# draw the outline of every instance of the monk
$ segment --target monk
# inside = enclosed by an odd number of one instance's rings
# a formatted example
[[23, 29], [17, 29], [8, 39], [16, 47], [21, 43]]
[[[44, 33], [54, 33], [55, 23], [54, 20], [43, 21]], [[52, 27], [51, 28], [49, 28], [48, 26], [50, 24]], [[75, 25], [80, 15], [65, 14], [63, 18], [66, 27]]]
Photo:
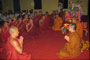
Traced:
[[2, 21], [1, 24], [2, 26], [0, 28], [0, 40], [1, 44], [0, 42], [0, 47], [4, 48], [7, 41], [7, 39], [9, 36], [9, 31], [8, 33], [9, 26], [8, 28], [8, 23], [4, 21]]
[[23, 19], [24, 24], [26, 24], [28, 20], [29, 16], [30, 15], [26, 14], [25, 15]]
[[9, 17], [8, 22], [8, 26], [11, 27], [12, 21]]
[[31, 18], [26, 25], [27, 36], [28, 34], [29, 36], [29, 38], [32, 39], [35, 37], [37, 30], [36, 32], [36, 28], [34, 24], [33, 25], [33, 20]]
[[65, 21], [69, 20], [70, 19], [70, 15], [68, 11], [66, 11], [65, 14]]
[[31, 28], [32, 30], [34, 23], [33, 25], [33, 20], [31, 18], [26, 25], [26, 30], [27, 32], [31, 31]]
[[53, 30], [56, 31], [60, 31], [60, 29], [62, 25], [63, 21], [61, 17], [60, 18], [58, 14], [57, 13], [55, 20], [54, 21], [54, 25], [52, 27]]
[[20, 26], [22, 22], [22, 18], [20, 17], [19, 17], [17, 22], [17, 26], [19, 30], [21, 26]]
[[76, 17], [73, 17], [72, 20], [73, 23], [76, 23], [77, 29], [76, 27], [76, 31], [79, 35], [82, 40], [83, 36], [83, 26], [81, 22], [76, 19]]
[[24, 53], [23, 50], [23, 38], [24, 40], [23, 36], [21, 36], [18, 38], [17, 38], [19, 34], [18, 28], [14, 26], [12, 26], [12, 28], [11, 26], [9, 30], [10, 36], [11, 37], [9, 37], [7, 42], [6, 45], [6, 57], [7, 55], [6, 60], [14, 60], [12, 59], [19, 60], [30, 60], [31, 59], [31, 55], [29, 54]]
[[39, 27], [40, 31], [41, 33], [46, 27], [43, 26], [46, 24], [44, 24], [46, 17], [44, 14], [40, 20], [39, 19], [39, 23], [40, 29]]
[[46, 16], [45, 20], [44, 24], [45, 22], [45, 27], [48, 29], [50, 29], [52, 26], [51, 27], [52, 21], [51, 15], [47, 12], [46, 11], [46, 15], [44, 16]]
[[73, 23], [69, 25], [69, 34], [66, 35], [65, 38], [67, 41], [67, 42], [63, 48], [59, 51], [58, 56], [58, 57], [63, 58], [73, 58], [79, 56], [81, 52], [81, 45], [80, 38], [77, 32], [76, 31], [76, 25], [77, 24]]
[[4, 22], [3, 29], [3, 35], [4, 39], [7, 39], [9, 36], [9, 31], [8, 33], [9, 27], [7, 22]]
[[11, 25], [16, 26], [17, 24], [17, 20], [15, 16], [14, 15], [12, 23], [11, 24]]
[[34, 12], [34, 16], [32, 17], [33, 21], [33, 23], [37, 26], [40, 18], [38, 14], [36, 13], [38, 12]]

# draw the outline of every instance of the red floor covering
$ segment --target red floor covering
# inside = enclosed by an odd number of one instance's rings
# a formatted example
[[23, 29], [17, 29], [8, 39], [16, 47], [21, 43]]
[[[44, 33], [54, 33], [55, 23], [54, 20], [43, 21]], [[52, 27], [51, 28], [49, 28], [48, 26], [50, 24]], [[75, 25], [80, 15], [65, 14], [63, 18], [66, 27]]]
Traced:
[[[24, 51], [31, 54], [32, 55], [32, 59], [35, 60], [64, 60], [57, 57], [58, 50], [59, 51], [63, 46], [66, 42], [65, 38], [64, 40], [64, 34], [63, 36], [60, 32], [56, 32], [49, 30], [47, 31], [46, 31], [42, 33], [38, 34], [40, 35], [35, 39], [31, 40], [30, 41], [29, 36], [25, 36], [24, 43]], [[71, 59], [63, 59], [66, 60], [78, 60], [82, 59], [85, 60], [89, 60], [89, 54], [90, 50], [88, 50], [83, 52], [82, 51], [81, 55], [75, 58]], [[87, 37], [84, 37], [84, 40], [89, 40], [89, 39], [88, 35]]]

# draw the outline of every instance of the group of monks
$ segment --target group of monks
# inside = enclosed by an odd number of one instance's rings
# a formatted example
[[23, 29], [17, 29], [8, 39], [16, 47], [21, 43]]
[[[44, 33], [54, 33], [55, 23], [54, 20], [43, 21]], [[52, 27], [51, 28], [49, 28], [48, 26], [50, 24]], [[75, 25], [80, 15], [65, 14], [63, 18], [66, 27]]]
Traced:
[[[29, 54], [24, 53], [23, 50], [23, 36], [28, 35], [31, 37], [29, 38], [34, 38], [34, 37], [39, 35], [39, 33], [41, 33], [46, 30], [51, 29], [55, 31], [60, 31], [64, 20], [62, 17], [60, 17], [58, 13], [52, 13], [51, 15], [47, 13], [44, 16], [41, 11], [38, 15], [37, 13], [36, 11], [32, 17], [31, 17], [27, 14], [24, 15], [24, 18], [20, 17], [17, 19], [16, 17], [12, 17], [14, 18], [12, 19], [9, 18], [7, 22], [6, 20], [2, 26], [0, 26], [0, 40], [2, 40], [4, 44], [3, 43], [1, 47], [3, 46], [7, 49], [5, 50], [6, 52], [6, 59], [22, 59], [29, 60], [31, 59], [31, 55]], [[80, 42], [83, 38], [83, 30], [82, 26], [83, 27], [80, 21], [78, 21], [76, 17], [73, 17], [72, 20], [72, 24], [70, 24], [69, 28], [68, 28], [70, 32], [71, 33], [68, 33], [65, 37], [65, 38], [67, 41], [67, 42], [63, 48], [62, 48], [58, 54], [58, 56], [62, 58], [65, 57], [70, 57], [72, 58], [77, 56], [80, 55], [81, 49], [80, 44], [81, 46]]]

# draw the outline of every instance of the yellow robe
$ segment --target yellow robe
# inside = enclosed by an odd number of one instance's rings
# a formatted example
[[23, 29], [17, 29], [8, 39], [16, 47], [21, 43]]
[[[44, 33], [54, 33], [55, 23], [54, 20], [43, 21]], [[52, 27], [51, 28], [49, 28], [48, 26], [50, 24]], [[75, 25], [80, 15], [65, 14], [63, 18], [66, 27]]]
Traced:
[[69, 39], [70, 41], [66, 43], [64, 47], [59, 51], [58, 56], [61, 58], [73, 58], [79, 55], [80, 55], [81, 51], [81, 44], [79, 35], [75, 32], [71, 33], [69, 33], [68, 37], [69, 35]]
[[53, 30], [56, 31], [60, 31], [60, 29], [62, 25], [63, 20], [62, 19], [60, 16], [59, 18], [55, 19], [54, 24], [52, 27]]
[[77, 29], [76, 27], [76, 31], [79, 35], [82, 40], [83, 36], [83, 26], [81, 22], [79, 21], [76, 22]]

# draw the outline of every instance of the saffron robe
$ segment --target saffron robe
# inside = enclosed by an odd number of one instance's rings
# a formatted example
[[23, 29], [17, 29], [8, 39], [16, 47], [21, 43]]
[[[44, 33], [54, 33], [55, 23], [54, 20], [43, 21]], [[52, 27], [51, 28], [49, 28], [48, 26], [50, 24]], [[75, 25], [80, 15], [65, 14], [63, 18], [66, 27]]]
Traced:
[[76, 31], [79, 35], [82, 40], [83, 36], [83, 26], [81, 22], [79, 21], [76, 22], [77, 29], [76, 27]]
[[62, 25], [63, 21], [61, 17], [57, 18], [59, 19], [55, 19], [54, 24], [52, 27], [52, 29], [56, 31], [60, 31], [60, 29]]
[[77, 32], [74, 32], [67, 34], [69, 37], [69, 42], [67, 42], [63, 48], [59, 51], [58, 56], [61, 58], [73, 58], [79, 56], [81, 52], [81, 44], [80, 40], [81, 40]]

